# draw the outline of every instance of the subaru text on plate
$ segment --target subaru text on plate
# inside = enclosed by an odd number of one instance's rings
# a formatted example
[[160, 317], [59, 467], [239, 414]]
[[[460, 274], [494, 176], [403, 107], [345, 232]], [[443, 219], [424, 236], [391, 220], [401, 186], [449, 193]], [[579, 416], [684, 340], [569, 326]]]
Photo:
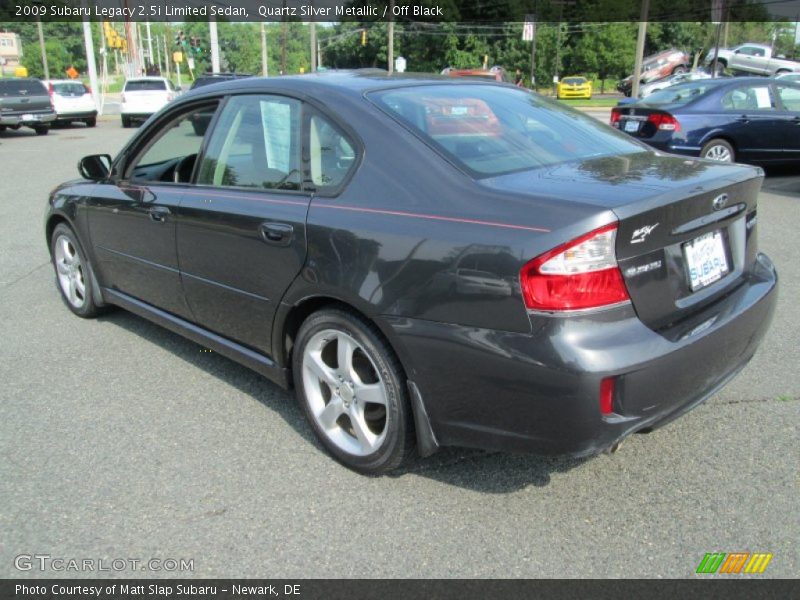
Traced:
[[377, 473], [396, 468], [416, 450], [424, 457], [444, 445], [589, 456], [611, 448], [630, 433], [652, 429], [695, 407], [737, 374], [752, 357], [769, 326], [775, 305], [777, 276], [771, 261], [757, 250], [757, 199], [764, 172], [757, 168], [665, 156], [599, 122], [513, 86], [448, 78], [335, 73], [312, 76], [237, 80], [191, 91], [157, 114], [112, 161], [108, 155], [92, 155], [79, 162], [84, 179], [61, 185], [51, 193], [45, 227], [58, 287], [68, 309], [89, 318], [108, 305], [121, 306], [258, 371], [282, 387], [293, 387], [314, 431], [333, 456], [358, 472]]

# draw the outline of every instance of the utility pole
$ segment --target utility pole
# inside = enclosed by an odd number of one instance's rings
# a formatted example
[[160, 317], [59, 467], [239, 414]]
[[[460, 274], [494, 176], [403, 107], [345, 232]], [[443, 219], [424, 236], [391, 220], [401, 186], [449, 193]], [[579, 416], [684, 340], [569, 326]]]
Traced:
[[[310, 44], [311, 66], [311, 71], [312, 73], [317, 71], [317, 57], [316, 50], [317, 46], [316, 39], [316, 24], [313, 20], [309, 22], [310, 30]], [[313, 8], [313, 1], [311, 5]]]
[[43, 67], [45, 79], [50, 79], [49, 68], [46, 53], [44, 41], [43, 30], [41, 19], [37, 17], [37, 27], [40, 46]]
[[261, 25], [261, 50], [262, 70], [262, 74], [265, 78], [269, 76], [268, 67], [268, 53], [267, 40], [266, 27], [264, 22], [262, 20]]
[[83, 28], [85, 48], [90, 81], [90, 85], [94, 93], [93, 97], [96, 109], [100, 112], [99, 96], [100, 92], [97, 83], [97, 71], [93, 43], [91, 25], [87, 19], [82, 22]]
[[146, 23], [147, 40], [149, 61], [150, 65], [154, 65], [155, 63], [153, 51], [151, 29], [151, 24], [148, 20]]
[[[288, 22], [286, 21], [286, 17], [282, 16], [282, 26], [281, 48], [280, 71], [280, 75], [286, 75], [287, 63], [287, 49], [288, 27]], [[283, 14], [285, 15], [287, 4], [286, 0], [283, 0]]]
[[649, 8], [649, 0], [642, 0], [642, 4], [637, 41], [635, 63], [631, 91], [631, 98], [638, 98], [644, 50], [644, 46], [647, 27], [647, 23]]
[[209, 20], [210, 49], [212, 64], [212, 72], [216, 74], [220, 72], [220, 63], [219, 48], [217, 26], [216, 19]]
[[394, 0], [390, 0], [389, 9], [388, 37], [387, 44], [387, 50], [388, 72], [391, 76], [394, 70], [394, 7], [395, 3]]

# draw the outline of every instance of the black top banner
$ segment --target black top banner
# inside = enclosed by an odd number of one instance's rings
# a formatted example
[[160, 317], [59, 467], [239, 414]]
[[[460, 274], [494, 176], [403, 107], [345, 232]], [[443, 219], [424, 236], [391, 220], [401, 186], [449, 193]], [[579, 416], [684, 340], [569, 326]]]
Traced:
[[650, 0], [646, 2], [639, 0], [393, 0], [229, 0], [225, 2], [212, 0], [0, 0], [0, 21], [83, 21], [165, 21], [176, 22], [199, 21], [307, 21], [330, 22], [353, 21], [442, 22], [522, 22], [534, 19], [539, 22], [625, 22], [642, 20], [643, 4], [647, 4], [646, 20], [653, 22], [764, 21], [796, 21], [800, 12], [800, 0]]

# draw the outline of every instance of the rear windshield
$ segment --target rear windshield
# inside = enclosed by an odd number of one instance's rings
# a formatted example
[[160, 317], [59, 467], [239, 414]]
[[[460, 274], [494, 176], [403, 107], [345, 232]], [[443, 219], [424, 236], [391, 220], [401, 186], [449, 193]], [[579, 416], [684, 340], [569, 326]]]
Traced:
[[463, 84], [410, 87], [373, 92], [368, 96], [380, 107], [402, 122], [445, 155], [476, 177], [489, 177], [512, 172], [601, 156], [643, 151], [639, 144], [592, 118], [526, 91], [499, 86]]
[[88, 92], [84, 84], [77, 82], [67, 82], [63, 83], [54, 83], [53, 86], [54, 92], [58, 94], [69, 95], [82, 95]]
[[125, 88], [125, 92], [140, 91], [166, 91], [166, 83], [162, 80], [131, 80], [126, 83]]
[[586, 79], [581, 77], [571, 77], [567, 78], [563, 78], [562, 83], [570, 85], [581, 85], [585, 83], [586, 83]]
[[686, 104], [696, 99], [714, 86], [718, 84], [718, 80], [709, 79], [692, 82], [683, 83], [660, 90], [648, 96], [643, 103], [650, 105], [665, 105], [667, 104], [681, 106]]
[[38, 80], [12, 80], [6, 81], [0, 80], [0, 93], [4, 96], [31, 95], [45, 95], [48, 93], [42, 82]]

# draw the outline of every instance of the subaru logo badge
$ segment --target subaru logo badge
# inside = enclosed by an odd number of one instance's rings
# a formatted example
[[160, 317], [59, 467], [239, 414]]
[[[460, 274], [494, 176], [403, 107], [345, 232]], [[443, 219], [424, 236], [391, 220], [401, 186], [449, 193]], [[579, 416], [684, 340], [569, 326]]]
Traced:
[[714, 210], [720, 210], [725, 207], [728, 201], [728, 194], [722, 194], [713, 199], [712, 203]]

